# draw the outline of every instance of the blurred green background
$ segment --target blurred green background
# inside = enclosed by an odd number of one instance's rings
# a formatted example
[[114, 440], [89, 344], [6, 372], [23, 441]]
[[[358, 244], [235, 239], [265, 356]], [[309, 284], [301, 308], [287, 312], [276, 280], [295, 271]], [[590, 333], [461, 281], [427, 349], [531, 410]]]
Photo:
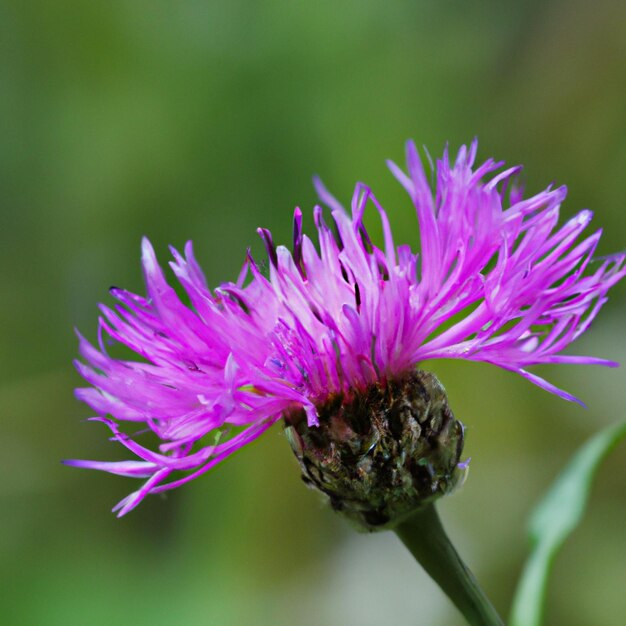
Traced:
[[[378, 1], [307, 3], [197, 0], [105, 2], [4, 0], [0, 5], [0, 275], [3, 294], [0, 304], [0, 499], [0, 623], [14, 625], [108, 626], [118, 624], [365, 626], [377, 624], [460, 625], [461, 619], [391, 534], [358, 536], [304, 487], [279, 427], [205, 477], [163, 498], [153, 497], [121, 521], [108, 510], [137, 485], [133, 480], [61, 467], [60, 458], [122, 458], [102, 426], [81, 422], [91, 412], [71, 395], [80, 380], [70, 364], [76, 353], [75, 326], [94, 339], [98, 301], [110, 302], [107, 287], [116, 284], [140, 292], [139, 239], [148, 234], [164, 262], [169, 242], [179, 247], [191, 237], [211, 284], [236, 277], [248, 245], [261, 257], [255, 227], [269, 226], [278, 242], [289, 242], [293, 206], [309, 211], [315, 201], [310, 175], [318, 172], [340, 199], [347, 200], [357, 179], [369, 182], [388, 209], [400, 239], [416, 245], [418, 235], [411, 205], [385, 168], [384, 158], [403, 159], [403, 142], [410, 136], [438, 156], [447, 140], [454, 149], [478, 135], [481, 155], [525, 164], [528, 192], [537, 192], [553, 181], [570, 185], [563, 217], [590, 206], [604, 232], [600, 255], [625, 247], [626, 137], [625, 128], [626, 4], [615, 1], [440, 2]], [[588, 403], [588, 411], [555, 398], [511, 374], [473, 363], [430, 363], [447, 387], [454, 411], [468, 426], [467, 455], [474, 459], [466, 487], [439, 507], [453, 537], [501, 611], [506, 614], [525, 552], [525, 520], [532, 505], [574, 450], [598, 428], [625, 415], [625, 371], [585, 367], [542, 368], [541, 372]], [[620, 626], [624, 623], [625, 485], [623, 447], [601, 470], [584, 523], [558, 560], [548, 596], [548, 624]], [[619, 285], [594, 326], [574, 351], [626, 361], [625, 285]]]

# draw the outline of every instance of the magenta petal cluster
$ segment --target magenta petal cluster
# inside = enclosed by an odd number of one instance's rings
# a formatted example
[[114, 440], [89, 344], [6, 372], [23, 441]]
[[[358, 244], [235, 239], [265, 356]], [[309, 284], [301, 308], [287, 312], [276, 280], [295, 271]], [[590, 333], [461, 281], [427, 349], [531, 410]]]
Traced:
[[[421, 252], [395, 243], [386, 213], [367, 185], [357, 184], [349, 212], [317, 182], [320, 199], [329, 207], [334, 227], [325, 223], [321, 206], [314, 207], [317, 243], [302, 233], [302, 213], [295, 209], [293, 249], [274, 245], [269, 230], [258, 230], [268, 251], [268, 271], [262, 271], [249, 254], [238, 280], [210, 290], [188, 242], [182, 254], [173, 249], [170, 265], [190, 304], [185, 304], [168, 283], [149, 242], [144, 239], [142, 260], [148, 296], [144, 297], [116, 288], [111, 293], [118, 303], [112, 308], [102, 305], [98, 349], [81, 336], [78, 370], [90, 386], [76, 391], [111, 431], [114, 438], [138, 458], [129, 461], [107, 462], [72, 460], [68, 464], [147, 479], [141, 488], [116, 505], [119, 516], [134, 508], [146, 495], [170, 489], [197, 477], [261, 434], [290, 410], [303, 409], [312, 428], [319, 422], [316, 408], [338, 393], [348, 400], [374, 382], [382, 385], [428, 359], [453, 358], [487, 362], [518, 373], [543, 388], [571, 401], [576, 399], [526, 369], [540, 363], [581, 363], [613, 366], [617, 363], [590, 357], [561, 354], [589, 325], [606, 299], [607, 290], [625, 275], [624, 254], [592, 262], [601, 231], [582, 236], [593, 215], [585, 210], [558, 227], [559, 208], [566, 195], [566, 187], [550, 188], [526, 199], [514, 182], [519, 167], [507, 169], [490, 159], [475, 168], [476, 141], [450, 161], [447, 150], [435, 166], [433, 190], [413, 142], [407, 144], [407, 172], [389, 162], [393, 174], [409, 194], [418, 216]], [[382, 224], [383, 246], [378, 248], [369, 237], [362, 220], [368, 206], [377, 211]], [[136, 352], [137, 360], [118, 360], [108, 355], [104, 345], [112, 339]], [[156, 450], [139, 443], [147, 427], [161, 443]]]

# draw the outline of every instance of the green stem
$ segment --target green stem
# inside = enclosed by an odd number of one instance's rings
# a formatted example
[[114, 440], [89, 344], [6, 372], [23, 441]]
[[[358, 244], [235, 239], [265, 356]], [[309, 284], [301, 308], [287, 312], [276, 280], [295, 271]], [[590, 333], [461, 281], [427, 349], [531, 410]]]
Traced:
[[431, 504], [417, 512], [396, 527], [395, 532], [416, 559], [456, 606], [471, 626], [505, 626], [473, 575], [460, 558], [442, 526], [435, 507]]

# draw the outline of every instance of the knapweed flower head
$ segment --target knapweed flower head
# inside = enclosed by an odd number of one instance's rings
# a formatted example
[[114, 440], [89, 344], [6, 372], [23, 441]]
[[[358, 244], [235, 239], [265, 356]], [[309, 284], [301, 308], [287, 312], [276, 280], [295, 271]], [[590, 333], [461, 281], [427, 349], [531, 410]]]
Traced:
[[[115, 288], [110, 291], [118, 304], [101, 307], [98, 348], [80, 336], [79, 373], [91, 386], [75, 392], [136, 459], [116, 462], [70, 460], [69, 464], [148, 480], [115, 508], [122, 515], [136, 506], [146, 495], [172, 489], [204, 473], [283, 418], [306, 479], [337, 500], [336, 491], [358, 479], [366, 496], [393, 483], [424, 498], [446, 492], [454, 482], [462, 445], [462, 428], [448, 409], [443, 389], [434, 376], [415, 368], [430, 359], [450, 358], [487, 362], [513, 372], [569, 401], [576, 398], [526, 369], [541, 363], [618, 364], [595, 357], [564, 355], [563, 350], [586, 330], [606, 300], [607, 290], [625, 275], [624, 254], [592, 262], [601, 231], [583, 235], [593, 215], [586, 209], [559, 227], [559, 208], [566, 195], [566, 187], [549, 188], [527, 199], [515, 182], [520, 167], [507, 168], [491, 159], [475, 167], [476, 141], [451, 160], [446, 151], [433, 170], [433, 190], [413, 142], [407, 144], [407, 171], [390, 162], [390, 169], [410, 197], [416, 211], [421, 243], [419, 253], [395, 242], [386, 212], [366, 184], [357, 184], [348, 211], [317, 181], [321, 201], [330, 209], [331, 223], [324, 220], [322, 207], [314, 207], [316, 235], [313, 241], [303, 234], [301, 211], [294, 211], [292, 248], [275, 245], [268, 230], [258, 230], [268, 252], [267, 272], [248, 254], [238, 279], [210, 290], [188, 242], [182, 255], [173, 248], [170, 265], [190, 304], [186, 304], [168, 283], [149, 242], [144, 239], [142, 261], [147, 291], [146, 297]], [[381, 248], [372, 242], [363, 221], [366, 209], [379, 213], [384, 241]], [[136, 360], [111, 358], [104, 346], [112, 339], [136, 352]], [[377, 509], [369, 512], [368, 524], [386, 523], [384, 493]], [[161, 443], [153, 450], [139, 442], [146, 428], [155, 433]], [[324, 475], [351, 461], [349, 475]], [[385, 473], [381, 483], [370, 484], [376, 471]]]

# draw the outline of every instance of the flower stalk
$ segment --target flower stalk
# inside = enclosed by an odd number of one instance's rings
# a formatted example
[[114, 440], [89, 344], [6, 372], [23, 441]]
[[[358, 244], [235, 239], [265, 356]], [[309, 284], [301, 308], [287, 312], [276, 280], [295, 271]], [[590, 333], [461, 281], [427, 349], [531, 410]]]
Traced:
[[442, 525], [434, 504], [429, 504], [401, 523], [395, 528], [395, 532], [415, 558], [461, 612], [470, 626], [504, 626], [504, 623], [469, 569], [461, 559], [446, 533]]

